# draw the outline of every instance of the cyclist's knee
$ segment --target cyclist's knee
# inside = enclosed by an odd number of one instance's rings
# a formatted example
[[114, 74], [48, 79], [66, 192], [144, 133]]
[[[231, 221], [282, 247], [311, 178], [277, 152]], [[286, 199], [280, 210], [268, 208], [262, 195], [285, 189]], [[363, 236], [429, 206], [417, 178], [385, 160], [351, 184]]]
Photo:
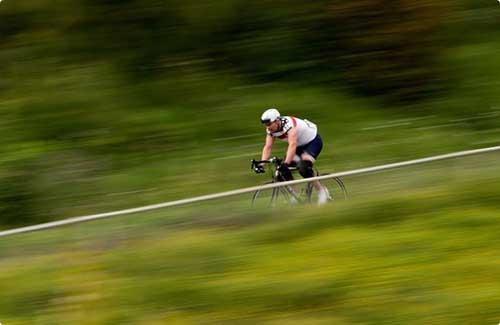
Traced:
[[301, 176], [305, 178], [309, 178], [314, 176], [313, 165], [313, 164], [311, 161], [307, 160], [301, 160], [299, 164], [299, 172]]

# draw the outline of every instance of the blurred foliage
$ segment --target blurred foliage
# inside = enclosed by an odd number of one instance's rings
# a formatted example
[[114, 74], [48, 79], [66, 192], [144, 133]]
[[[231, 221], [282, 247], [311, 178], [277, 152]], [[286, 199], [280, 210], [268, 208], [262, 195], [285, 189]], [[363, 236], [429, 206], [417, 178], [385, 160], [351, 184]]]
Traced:
[[290, 1], [196, 1], [107, 1], [81, 0], [75, 5], [60, 0], [58, 18], [50, 27], [39, 23], [49, 15], [52, 6], [43, 7], [39, 5], [36, 12], [28, 6], [11, 5], [15, 8], [23, 7], [12, 13], [5, 9], [6, 20], [2, 20], [4, 37], [24, 36], [40, 34], [44, 40], [56, 42], [51, 46], [59, 60], [82, 63], [103, 60], [113, 63], [123, 71], [140, 80], [168, 76], [177, 67], [196, 63], [220, 71], [227, 70], [266, 80], [286, 79], [293, 80], [306, 74], [315, 74], [317, 79], [330, 81], [339, 80], [357, 88], [368, 94], [384, 94], [387, 98], [410, 100], [427, 97], [432, 89], [439, 89], [448, 72], [439, 63], [446, 45], [440, 31], [453, 13], [453, 7], [442, 2], [408, 0], [396, 2], [376, 0], [366, 0], [353, 2], [319, 1], [312, 4]]
[[[411, 118], [413, 113], [442, 113], [451, 116], [467, 116], [478, 107], [486, 111], [500, 104], [497, 90], [499, 65], [496, 59], [499, 49], [495, 38], [499, 14], [484, 0], [451, 2], [366, 0], [353, 2], [327, 1], [220, 1], [96, 0], [20, 1], [4, 0], [0, 5], [0, 70], [0, 167], [2, 224], [23, 224], [147, 202], [187, 196], [223, 188], [234, 188], [256, 182], [243, 173], [242, 161], [217, 159], [239, 155], [245, 162], [260, 149], [261, 136], [225, 141], [214, 140], [263, 132], [255, 119], [264, 107], [276, 105], [282, 110], [318, 121], [326, 143], [334, 141], [335, 162], [343, 167], [377, 162], [459, 147], [494, 138], [496, 133], [480, 135], [467, 132], [495, 128], [496, 120], [465, 122], [453, 129], [421, 132], [415, 130], [383, 131], [371, 138], [357, 131], [388, 118]], [[370, 142], [404, 138], [399, 145], [386, 145], [380, 150]], [[118, 194], [152, 189], [147, 196]], [[107, 192], [124, 199], [103, 200]], [[333, 154], [327, 147], [321, 161]], [[447, 118], [437, 117], [435, 122], [442, 123]]]
[[365, 94], [374, 95], [383, 95], [391, 98], [409, 102], [427, 97], [434, 91], [442, 90], [448, 77], [448, 67], [441, 65], [442, 53], [446, 48], [446, 41], [439, 32], [444, 27], [450, 16], [452, 7], [445, 1], [420, 1], [408, 0], [402, 1], [364, 0], [347, 2], [343, 1], [333, 1], [326, 8], [326, 13], [319, 31], [318, 52], [327, 65], [333, 66], [339, 74], [339, 78]]
[[2, 223], [7, 224], [16, 225], [44, 221], [39, 219], [35, 209], [36, 203], [35, 201], [38, 196], [37, 193], [33, 193], [33, 183], [32, 176], [27, 169], [16, 169], [14, 170], [7, 170], [5, 174], [1, 179], [0, 186], [0, 213], [2, 216]]
[[[321, 171], [337, 171], [498, 144], [500, 137], [500, 70], [498, 34], [500, 11], [493, 0], [426, 1], [404, 0], [317, 1], [169, 0], [4, 0], [0, 2], [0, 154], [0, 229], [138, 206], [253, 185], [268, 179], [249, 174], [248, 160], [259, 155], [264, 132], [257, 119], [264, 107], [277, 106], [283, 112], [316, 121], [326, 145], [318, 162]], [[0, 322], [7, 324], [212, 324], [329, 324], [370, 323], [489, 324], [498, 322], [499, 288], [498, 156], [492, 155], [462, 159], [346, 179], [352, 199], [318, 208], [266, 210], [250, 209], [247, 196], [89, 223], [0, 239]], [[274, 154], [283, 154], [283, 145]]]
[[[247, 196], [99, 221], [0, 239], [1, 260], [0, 265], [0, 311], [2, 322], [16, 324], [116, 324], [360, 324], [488, 324], [497, 322], [500, 299], [499, 218], [498, 194], [500, 190], [499, 154], [491, 154], [489, 161], [479, 157], [452, 160], [360, 177], [346, 178], [355, 196], [349, 200], [318, 208], [302, 209], [283, 207], [278, 211], [249, 209]], [[371, 191], [361, 196], [359, 190]]]

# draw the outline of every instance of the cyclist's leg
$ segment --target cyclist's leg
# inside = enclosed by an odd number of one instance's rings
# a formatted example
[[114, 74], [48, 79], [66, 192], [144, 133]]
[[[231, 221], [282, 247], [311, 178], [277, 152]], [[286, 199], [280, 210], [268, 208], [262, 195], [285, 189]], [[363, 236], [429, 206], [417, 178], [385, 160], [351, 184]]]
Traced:
[[[299, 171], [302, 177], [307, 178], [315, 177], [314, 176], [314, 172], [313, 165], [315, 161], [315, 158], [307, 152], [303, 152], [301, 156], [301, 160], [299, 164]], [[312, 182], [316, 190], [319, 191], [323, 188], [321, 184], [318, 180]]]
[[[313, 165], [320, 153], [322, 149], [323, 145], [322, 140], [319, 134], [311, 142], [304, 147], [304, 150], [301, 154], [301, 164], [300, 169], [301, 175], [305, 178], [309, 178], [314, 176]], [[312, 182], [313, 185], [318, 193], [319, 198], [318, 203], [325, 203], [330, 196], [327, 189], [320, 183], [321, 182], [317, 180]]]
[[301, 157], [302, 160], [312, 161], [310, 162], [314, 163], [319, 156], [321, 152], [323, 147], [323, 143], [321, 138], [319, 134], [317, 134], [315, 138], [307, 144], [301, 147], [298, 147], [297, 154]]
[[[322, 150], [323, 144], [322, 139], [318, 133], [315, 138], [310, 142], [301, 148], [300, 153], [298, 150], [297, 154], [299, 154], [301, 158], [300, 171], [301, 175], [305, 178], [309, 178], [314, 176], [313, 165]], [[320, 186], [318, 181], [318, 186]]]

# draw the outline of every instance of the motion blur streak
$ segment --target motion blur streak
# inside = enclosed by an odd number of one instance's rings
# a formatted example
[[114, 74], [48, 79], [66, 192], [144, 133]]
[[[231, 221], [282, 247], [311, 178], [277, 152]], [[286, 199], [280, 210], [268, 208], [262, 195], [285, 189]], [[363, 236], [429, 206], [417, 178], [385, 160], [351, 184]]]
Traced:
[[202, 201], [211, 200], [253, 192], [257, 190], [269, 189], [277, 187], [303, 183], [318, 180], [328, 179], [336, 177], [351, 176], [397, 168], [448, 159], [492, 152], [500, 150], [500, 146], [465, 151], [403, 162], [380, 166], [371, 167], [350, 171], [340, 172], [329, 175], [312, 177], [311, 178], [271, 184], [230, 191], [191, 198], [141, 207], [87, 216], [76, 217], [60, 221], [52, 222], [4, 231], [0, 231], [0, 237], [5, 236], [39, 230], [52, 228], [81, 222], [90, 221], [115, 216], [148, 211], [158, 209], [194, 203]]
[[[159, 202], [171, 202], [269, 183], [270, 176], [251, 172], [250, 161], [259, 158], [266, 135], [259, 118], [265, 109], [276, 106], [282, 114], [308, 119], [317, 125], [325, 146], [314, 166], [322, 173], [357, 170], [366, 166], [379, 166], [473, 148], [500, 145], [500, 10], [495, 0], [360, 0], [356, 1], [184, 0], [6, 0], [0, 6], [0, 231], [64, 221], [69, 218], [127, 211], [135, 213], [0, 239], [0, 321], [4, 324], [340, 324], [498, 324], [500, 300], [499, 227], [500, 160], [498, 153], [435, 161], [377, 173], [345, 176], [350, 199], [325, 205], [252, 207], [248, 194], [155, 210], [134, 210]], [[272, 155], [282, 157], [287, 147], [281, 142], [274, 146]]]

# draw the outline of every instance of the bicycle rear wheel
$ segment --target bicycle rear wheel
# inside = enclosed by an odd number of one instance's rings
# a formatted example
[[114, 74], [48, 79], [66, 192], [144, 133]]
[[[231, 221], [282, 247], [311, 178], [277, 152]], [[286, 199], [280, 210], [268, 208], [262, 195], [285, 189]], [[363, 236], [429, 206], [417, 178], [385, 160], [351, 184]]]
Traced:
[[[328, 199], [331, 201], [339, 201], [348, 199], [348, 194], [347, 189], [343, 181], [340, 177], [335, 177], [328, 179], [324, 179], [320, 181], [321, 185], [325, 187], [328, 190], [330, 198]], [[306, 194], [309, 203], [317, 202], [318, 198], [317, 190], [315, 188], [312, 182], [309, 182], [306, 187]], [[329, 174], [324, 174], [320, 176], [328, 175]]]
[[321, 181], [322, 185], [326, 187], [328, 190], [332, 200], [345, 200], [348, 198], [348, 194], [347, 189], [344, 182], [343, 181], [340, 177], [334, 177], [329, 179], [325, 179]]

